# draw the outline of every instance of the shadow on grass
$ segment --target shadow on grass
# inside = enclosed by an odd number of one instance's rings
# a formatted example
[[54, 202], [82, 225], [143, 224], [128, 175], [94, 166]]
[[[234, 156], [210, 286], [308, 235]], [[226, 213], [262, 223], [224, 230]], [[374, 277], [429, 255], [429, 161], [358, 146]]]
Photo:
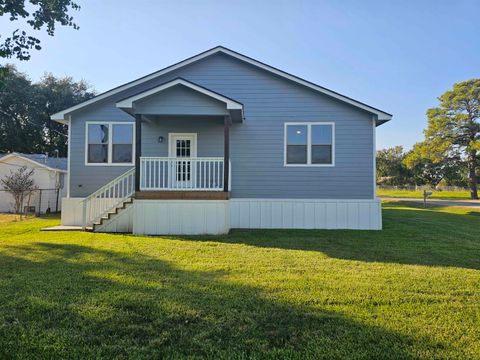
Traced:
[[319, 251], [333, 258], [374, 262], [386, 262], [417, 265], [449, 266], [476, 269], [480, 269], [480, 229], [479, 212], [473, 212], [465, 214], [459, 214], [435, 211], [439, 209], [437, 205], [427, 209], [419, 208], [418, 204], [401, 203], [387, 205], [383, 210], [383, 231], [337, 230], [232, 230], [228, 236], [174, 237], [175, 240], [202, 241], [243, 244], [260, 247], [310, 251]]
[[184, 271], [164, 261], [138, 254], [128, 255], [81, 246], [38, 243], [31, 246], [8, 247], [0, 256], [0, 358], [173, 358], [184, 357], [219, 358], [365, 358], [412, 358], [422, 349], [431, 354], [445, 350], [445, 346], [419, 337], [414, 339], [380, 328], [359, 323], [336, 313], [307, 306], [297, 306], [272, 300], [259, 289], [227, 282], [224, 278], [225, 272]]

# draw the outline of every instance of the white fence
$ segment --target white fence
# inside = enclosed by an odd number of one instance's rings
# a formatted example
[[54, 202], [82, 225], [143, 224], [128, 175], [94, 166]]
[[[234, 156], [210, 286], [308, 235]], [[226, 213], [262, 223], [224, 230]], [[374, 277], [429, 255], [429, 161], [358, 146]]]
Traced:
[[439, 185], [435, 188], [431, 186], [427, 185], [377, 185], [378, 190], [379, 189], [386, 190], [404, 190], [421, 191], [425, 190], [446, 191], [470, 191], [470, 189], [465, 187], [453, 186], [445, 186]]

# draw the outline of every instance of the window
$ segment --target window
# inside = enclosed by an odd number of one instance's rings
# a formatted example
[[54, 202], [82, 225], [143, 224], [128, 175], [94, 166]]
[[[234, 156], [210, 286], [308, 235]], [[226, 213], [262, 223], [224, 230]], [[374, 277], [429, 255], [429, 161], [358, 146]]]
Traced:
[[334, 166], [334, 123], [285, 123], [285, 166]]
[[86, 143], [86, 165], [132, 165], [134, 156], [133, 144], [134, 136], [134, 125], [130, 123], [121, 123], [107, 122], [103, 123], [97, 122], [90, 122], [86, 124], [87, 128], [86, 132], [87, 136]]

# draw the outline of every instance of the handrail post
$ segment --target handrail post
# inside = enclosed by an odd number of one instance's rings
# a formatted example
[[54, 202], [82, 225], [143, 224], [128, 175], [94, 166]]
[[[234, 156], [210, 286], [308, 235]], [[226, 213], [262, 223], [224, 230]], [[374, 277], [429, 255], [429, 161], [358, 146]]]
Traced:
[[140, 170], [141, 164], [140, 166], [141, 148], [141, 143], [142, 127], [141, 123], [142, 115], [140, 114], [136, 114], [135, 117], [135, 157], [135, 191], [140, 191]]
[[230, 116], [225, 116], [224, 121], [224, 183], [224, 187], [223, 191], [228, 193], [229, 189], [229, 160], [230, 156], [229, 152], [230, 148], [230, 143], [229, 145], [230, 139], [229, 130], [231, 122]]
[[229, 165], [228, 169], [229, 173], [228, 180], [228, 191], [229, 191], [233, 190], [231, 188], [231, 178], [232, 180], [231, 172], [232, 168], [231, 166], [231, 162], [229, 158]]

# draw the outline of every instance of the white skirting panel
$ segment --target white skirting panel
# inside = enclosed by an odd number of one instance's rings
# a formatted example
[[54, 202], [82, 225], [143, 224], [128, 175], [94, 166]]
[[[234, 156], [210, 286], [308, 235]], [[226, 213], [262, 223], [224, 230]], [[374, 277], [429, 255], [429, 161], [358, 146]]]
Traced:
[[116, 233], [132, 233], [133, 229], [133, 220], [134, 208], [133, 204], [128, 204], [126, 208], [119, 210], [118, 214], [114, 215], [110, 220], [106, 220], [103, 225], [96, 228], [95, 232]]
[[369, 200], [292, 199], [230, 199], [230, 227], [251, 229], [260, 228], [316, 229], [363, 229], [378, 230], [382, 229], [381, 208], [381, 203], [380, 199]]
[[65, 226], [82, 226], [82, 208], [81, 201], [85, 198], [62, 198], [61, 224]]
[[[97, 230], [103, 232], [132, 232], [136, 234], [161, 235], [225, 234], [232, 228], [259, 229], [263, 228], [308, 229], [361, 229], [378, 230], [382, 229], [381, 200], [336, 200], [304, 199], [231, 199], [226, 201], [218, 200], [137, 200], [119, 213]], [[81, 198], [64, 198], [62, 202], [62, 225], [81, 225], [82, 219]]]
[[228, 232], [230, 228], [229, 205], [229, 200], [216, 200], [135, 200], [133, 206], [133, 234], [162, 235], [186, 235], [209, 234], [223, 234]]

